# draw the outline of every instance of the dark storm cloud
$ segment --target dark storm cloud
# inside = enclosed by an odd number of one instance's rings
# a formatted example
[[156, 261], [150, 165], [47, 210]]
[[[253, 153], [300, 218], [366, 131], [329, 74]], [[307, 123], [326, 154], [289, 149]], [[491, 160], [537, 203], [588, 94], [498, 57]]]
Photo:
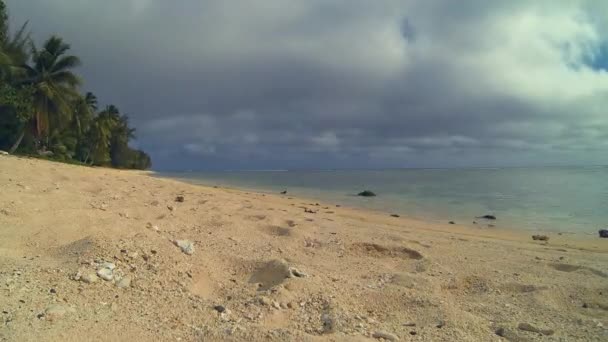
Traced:
[[103, 1], [39, 0], [7, 1], [16, 21], [31, 20], [31, 27], [38, 42], [52, 32], [65, 37], [85, 62], [82, 72], [88, 82], [85, 89], [95, 91], [102, 101], [114, 103], [131, 116], [138, 129], [138, 145], [150, 151], [158, 168], [258, 168], [507, 165], [559, 163], [606, 163], [608, 121], [602, 109], [608, 104], [608, 76], [599, 68], [591, 68], [588, 61], [601, 61], [608, 19], [597, 13], [608, 13], [606, 6], [592, 1], [453, 1], [342, 0], [330, 1], [203, 1], [117, 0]]

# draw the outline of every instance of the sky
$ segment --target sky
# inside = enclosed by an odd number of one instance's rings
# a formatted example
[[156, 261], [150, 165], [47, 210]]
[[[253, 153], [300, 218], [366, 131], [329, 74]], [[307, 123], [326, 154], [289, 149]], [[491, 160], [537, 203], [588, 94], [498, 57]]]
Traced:
[[156, 170], [300, 169], [568, 165], [608, 165], [608, 1], [586, 0], [461, 0], [179, 0], [7, 0], [14, 26], [28, 20], [34, 38], [39, 43], [54, 33], [64, 38], [84, 63], [77, 71], [87, 80], [82, 90], [95, 92], [102, 104], [114, 104], [130, 117], [137, 130], [135, 145], [150, 153]]

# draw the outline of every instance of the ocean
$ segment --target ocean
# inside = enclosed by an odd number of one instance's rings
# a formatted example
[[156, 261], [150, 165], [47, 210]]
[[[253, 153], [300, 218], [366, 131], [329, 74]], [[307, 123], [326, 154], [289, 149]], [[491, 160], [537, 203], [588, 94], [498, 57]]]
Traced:
[[[608, 166], [591, 167], [482, 168], [468, 169], [420, 169], [364, 170], [290, 171], [240, 171], [160, 173], [160, 176], [174, 178], [197, 184], [238, 188], [277, 194], [285, 189], [289, 195], [304, 197], [330, 203], [383, 211], [389, 213], [437, 222], [455, 221], [459, 224], [473, 225], [473, 220], [485, 225], [489, 222], [475, 218], [487, 214], [495, 215], [498, 219], [491, 224], [501, 228], [535, 231], [548, 231], [590, 234], [597, 234], [598, 229], [608, 227]], [[369, 189], [378, 195], [371, 198], [357, 197], [356, 193]]]

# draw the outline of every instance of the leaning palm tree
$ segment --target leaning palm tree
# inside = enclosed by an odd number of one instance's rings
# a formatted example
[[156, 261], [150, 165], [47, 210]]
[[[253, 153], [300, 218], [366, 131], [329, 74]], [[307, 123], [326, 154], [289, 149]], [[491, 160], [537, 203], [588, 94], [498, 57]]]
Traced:
[[36, 135], [40, 142], [48, 136], [53, 125], [57, 128], [61, 125], [68, 122], [72, 115], [71, 104], [73, 100], [79, 96], [77, 89], [81, 82], [80, 78], [70, 70], [80, 65], [80, 59], [75, 56], [66, 54], [70, 48], [60, 37], [52, 36], [44, 44], [41, 50], [32, 45], [31, 65], [25, 65], [26, 73], [25, 83], [31, 85], [33, 89], [33, 99], [34, 113], [33, 117]]

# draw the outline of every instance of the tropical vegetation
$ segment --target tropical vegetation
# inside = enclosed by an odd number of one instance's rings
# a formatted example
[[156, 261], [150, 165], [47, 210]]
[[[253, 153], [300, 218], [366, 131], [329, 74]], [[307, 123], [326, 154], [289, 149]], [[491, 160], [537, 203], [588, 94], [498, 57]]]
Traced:
[[151, 165], [151, 159], [145, 152], [131, 148], [129, 144], [135, 137], [135, 129], [130, 126], [129, 117], [121, 113], [115, 105], [109, 105], [100, 110], [95, 94], [90, 92], [82, 93], [83, 80], [74, 70], [82, 64], [80, 58], [70, 53], [70, 45], [59, 36], [53, 35], [39, 46], [30, 37], [27, 22], [14, 32], [10, 32], [8, 10], [3, 0], [0, 0], [0, 150], [26, 155], [33, 155], [62, 161], [119, 168], [148, 169]]

